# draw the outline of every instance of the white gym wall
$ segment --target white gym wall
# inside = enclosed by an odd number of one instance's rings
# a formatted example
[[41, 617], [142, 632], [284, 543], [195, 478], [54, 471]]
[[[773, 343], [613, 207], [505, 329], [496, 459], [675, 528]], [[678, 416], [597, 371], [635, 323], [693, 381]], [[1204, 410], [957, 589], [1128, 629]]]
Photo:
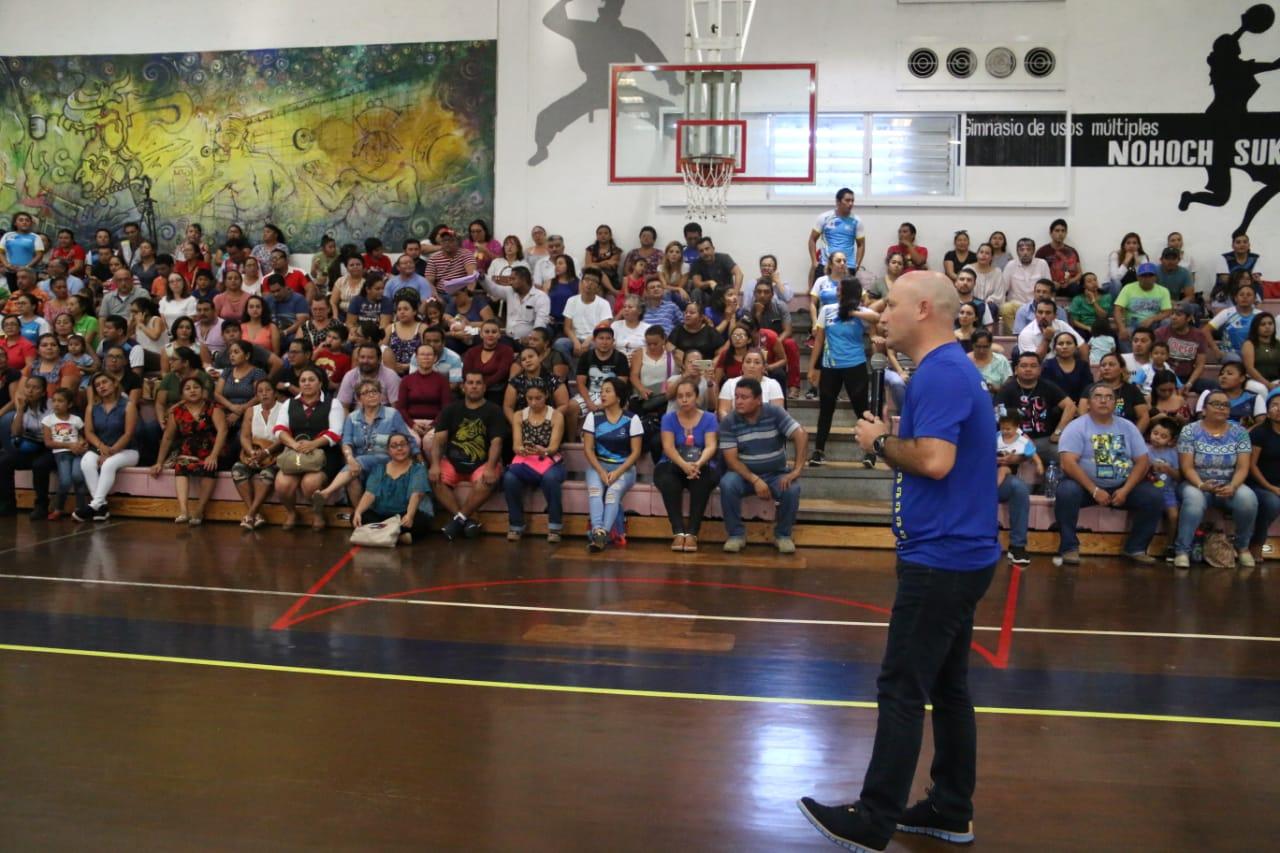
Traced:
[[[1248, 2], [1188, 0], [1068, 0], [1041, 2], [900, 4], [895, 0], [759, 0], [744, 61], [816, 61], [819, 65], [819, 109], [1024, 111], [1033, 110], [1096, 113], [1201, 113], [1211, 98], [1205, 59], [1217, 34], [1234, 31]], [[608, 111], [576, 122], [556, 138], [545, 161], [532, 169], [525, 164], [534, 151], [533, 126], [538, 110], [583, 83], [572, 43], [541, 25], [554, 0], [368, 0], [355, 4], [338, 0], [229, 0], [213, 5], [182, 0], [137, 0], [125, 3], [66, 0], [53, 7], [28, 6], [24, 13], [8, 15], [0, 39], [0, 55], [122, 53], [498, 38], [499, 48], [496, 233], [526, 235], [534, 222], [563, 233], [577, 258], [599, 222], [611, 223], [621, 244], [631, 248], [640, 225], [656, 225], [662, 240], [678, 237], [684, 211], [659, 205], [656, 187], [607, 186]], [[875, 267], [903, 219], [918, 225], [921, 242], [940, 258], [957, 226], [979, 238], [1000, 227], [1012, 241], [1025, 234], [1044, 241], [1049, 220], [1064, 215], [1087, 267], [1099, 271], [1125, 231], [1137, 230], [1153, 255], [1169, 230], [1182, 230], [1203, 271], [1224, 250], [1256, 183], [1233, 171], [1234, 192], [1228, 207], [1176, 210], [1179, 193], [1204, 186], [1203, 168], [1076, 168], [1070, 175], [1067, 207], [865, 207], [869, 266]], [[936, 35], [956, 42], [1003, 43], [1021, 36], [1048, 38], [1060, 47], [1058, 59], [1067, 79], [1065, 91], [900, 91], [901, 40]], [[790, 278], [799, 279], [809, 226], [823, 204], [799, 207], [731, 207], [729, 224], [706, 228], [750, 272], [760, 251], [776, 252]], [[683, 60], [683, 0], [628, 0], [621, 22], [647, 32], [672, 63]], [[1270, 277], [1280, 265], [1280, 201], [1261, 212], [1250, 230]], [[1280, 55], [1279, 27], [1242, 39], [1244, 57], [1270, 61]], [[1261, 88], [1249, 104], [1254, 113], [1280, 109], [1280, 71], [1260, 76]], [[595, 20], [598, 0], [571, 0], [570, 18]]]

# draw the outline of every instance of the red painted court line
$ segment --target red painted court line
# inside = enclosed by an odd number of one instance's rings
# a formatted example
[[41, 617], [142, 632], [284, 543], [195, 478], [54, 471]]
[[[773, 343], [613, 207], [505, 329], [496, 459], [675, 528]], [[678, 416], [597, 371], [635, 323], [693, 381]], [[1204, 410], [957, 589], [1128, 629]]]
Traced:
[[1023, 571], [1013, 567], [1010, 573], [1010, 577], [1001, 629], [997, 647], [997, 668], [1007, 668], [1011, 647], [1020, 582]]
[[353, 546], [310, 587], [307, 592], [298, 598], [289, 609], [276, 620], [270, 627], [274, 630], [280, 630], [289, 626], [294, 615], [346, 565], [359, 550], [359, 546]]
[[[298, 603], [271, 626], [277, 630], [291, 627], [316, 617], [365, 604], [417, 595], [490, 587], [562, 584], [600, 584], [659, 585], [714, 588], [779, 594], [855, 607], [886, 616], [891, 612], [886, 608], [845, 598], [752, 585], [686, 580], [642, 578], [612, 579], [589, 577], [574, 578], [558, 578], [479, 581], [420, 588], [373, 597], [369, 599], [345, 602], [309, 612], [293, 618], [303, 601]], [[308, 597], [318, 591], [318, 587], [309, 591]]]
[[[458, 583], [419, 588], [336, 604], [298, 615], [299, 611], [311, 597], [321, 590], [352, 556], [359, 548], [352, 549], [270, 626], [274, 630], [285, 630], [315, 618], [362, 605], [414, 596], [470, 589], [510, 586], [538, 586], [556, 584], [615, 584], [695, 587], [757, 592], [801, 598], [862, 609], [882, 615], [890, 615], [890, 610], [880, 606], [845, 598], [763, 586], [704, 581], [646, 578], [617, 578], [611, 579], [591, 577], [493, 580]], [[1010, 651], [1020, 572], [1012, 570], [1008, 589], [1001, 632], [996, 654], [975, 642], [970, 647], [996, 669], [1006, 669]]]

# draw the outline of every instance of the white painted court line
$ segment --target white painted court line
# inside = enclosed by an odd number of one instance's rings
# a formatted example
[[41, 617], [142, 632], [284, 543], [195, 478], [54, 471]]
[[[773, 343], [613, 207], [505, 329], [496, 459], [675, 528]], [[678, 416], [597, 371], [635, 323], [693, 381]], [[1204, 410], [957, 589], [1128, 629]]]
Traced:
[[64, 535], [36, 541], [23, 545], [11, 547], [0, 551], [0, 555], [34, 548], [39, 546], [72, 538], [85, 536], [99, 530], [108, 529], [128, 523], [116, 521], [117, 522], [99, 523], [78, 527], [72, 532]]
[[[381, 603], [596, 616], [604, 614], [640, 618], [827, 626], [885, 628], [889, 623], [876, 621], [831, 620], [714, 615], [694, 613], [663, 613], [447, 601], [406, 598], [387, 598], [318, 593], [309, 596], [313, 599], [346, 602]], [[100, 579], [93, 579], [0, 573], [0, 579], [207, 592], [298, 598], [303, 593], [288, 591]], [[1280, 643], [1280, 636], [1223, 635], [1215, 634], [1081, 629], [1019, 627], [1011, 629], [1016, 633], [1196, 640], [1264, 642]], [[1000, 632], [1001, 626], [975, 626], [974, 631]]]

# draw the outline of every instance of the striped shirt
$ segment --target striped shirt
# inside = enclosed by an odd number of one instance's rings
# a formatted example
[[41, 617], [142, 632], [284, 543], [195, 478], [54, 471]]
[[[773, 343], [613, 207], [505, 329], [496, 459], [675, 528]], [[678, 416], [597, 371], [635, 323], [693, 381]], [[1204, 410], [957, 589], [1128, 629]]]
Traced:
[[730, 413], [720, 424], [720, 445], [722, 449], [736, 449], [740, 459], [749, 470], [756, 474], [766, 474], [784, 471], [787, 467], [786, 443], [788, 438], [801, 426], [782, 407], [771, 404], [763, 404], [755, 422], [749, 422], [735, 411]]
[[441, 250], [430, 255], [427, 261], [427, 266], [425, 277], [431, 284], [436, 285], [469, 275], [467, 267], [474, 263], [474, 256], [460, 250], [451, 257]]

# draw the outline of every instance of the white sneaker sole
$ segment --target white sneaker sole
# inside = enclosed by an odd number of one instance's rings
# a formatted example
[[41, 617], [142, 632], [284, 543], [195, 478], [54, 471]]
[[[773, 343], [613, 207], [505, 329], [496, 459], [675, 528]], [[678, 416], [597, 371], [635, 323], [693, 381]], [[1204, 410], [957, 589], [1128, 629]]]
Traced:
[[975, 836], [972, 830], [972, 821], [968, 832], [958, 833], [934, 827], [916, 827], [898, 824], [896, 829], [901, 832], [924, 835], [955, 844], [970, 844], [974, 842]]
[[872, 848], [848, 840], [835, 835], [825, 828], [805, 806], [802, 801], [797, 801], [797, 807], [814, 828], [830, 841], [843, 848], [858, 853], [882, 853], [887, 848]]

